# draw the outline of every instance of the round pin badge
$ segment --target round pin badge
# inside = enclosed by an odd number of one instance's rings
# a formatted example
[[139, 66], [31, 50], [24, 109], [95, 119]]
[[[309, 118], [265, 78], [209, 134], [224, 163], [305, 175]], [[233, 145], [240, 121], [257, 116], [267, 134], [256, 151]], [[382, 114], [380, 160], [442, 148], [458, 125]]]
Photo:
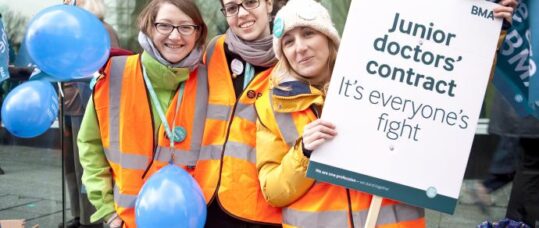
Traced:
[[180, 126], [176, 126], [178, 127], [175, 127], [173, 132], [174, 136], [174, 142], [180, 142], [184, 141], [187, 135], [186, 129]]
[[426, 194], [428, 198], [432, 198], [431, 199], [436, 197], [437, 195], [437, 189], [434, 187], [430, 187], [426, 190]]
[[257, 98], [256, 97], [256, 92], [253, 90], [249, 90], [247, 93], [247, 97], [251, 99]]
[[233, 74], [237, 76], [238, 75], [242, 74], [244, 70], [244, 65], [241, 61], [237, 59], [233, 59], [231, 63], [231, 69]]
[[281, 38], [283, 34], [284, 30], [284, 22], [281, 17], [274, 19], [273, 35], [277, 38]]

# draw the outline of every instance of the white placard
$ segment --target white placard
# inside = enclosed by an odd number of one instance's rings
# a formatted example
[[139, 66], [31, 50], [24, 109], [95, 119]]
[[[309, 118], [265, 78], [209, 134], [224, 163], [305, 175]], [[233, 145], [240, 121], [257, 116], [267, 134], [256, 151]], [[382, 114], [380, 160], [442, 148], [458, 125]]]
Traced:
[[337, 126], [338, 136], [313, 153], [308, 173], [310, 177], [356, 189], [407, 203], [448, 213], [453, 213], [460, 189], [490, 72], [500, 31], [502, 21], [493, 17], [492, 9], [495, 4], [481, 0], [414, 0], [402, 1], [380, 0], [353, 0], [351, 5], [323, 113], [321, 118], [332, 122]]

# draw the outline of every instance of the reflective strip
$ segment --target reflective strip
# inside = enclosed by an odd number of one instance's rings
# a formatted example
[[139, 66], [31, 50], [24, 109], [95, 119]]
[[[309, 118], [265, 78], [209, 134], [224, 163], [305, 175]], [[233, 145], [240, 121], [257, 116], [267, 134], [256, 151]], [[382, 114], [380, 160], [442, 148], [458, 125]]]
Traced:
[[[191, 153], [194, 153], [195, 159], [193, 164], [188, 163], [191, 161], [185, 161], [185, 165], [190, 165], [194, 166], [199, 155], [202, 142], [204, 128], [208, 105], [208, 90], [207, 69], [203, 64], [198, 67], [197, 82], [197, 90], [195, 100], [195, 109], [194, 118], [191, 131], [191, 143], [190, 147]], [[175, 157], [178, 158], [178, 156]]]
[[127, 56], [119, 56], [111, 58], [111, 68], [109, 76], [109, 128], [109, 149], [113, 151], [119, 151], [119, 141], [120, 107], [120, 103], [122, 88], [123, 71], [124, 71]]
[[209, 43], [206, 50], [206, 66], [210, 62], [212, 57], [215, 50], [215, 46], [217, 41], [221, 36], [217, 36], [213, 38]]
[[223, 145], [211, 145], [209, 146], [203, 146], [200, 151], [199, 160], [221, 160], [222, 148]]
[[137, 195], [135, 195], [120, 193], [119, 188], [116, 184], [114, 187], [114, 200], [117, 205], [123, 208], [134, 208], [137, 197]]
[[299, 137], [299, 134], [297, 130], [291, 113], [286, 113], [276, 112], [273, 107], [273, 103], [271, 99], [273, 95], [273, 91], [270, 91], [270, 96], [268, 96], [270, 100], [269, 102], [275, 116], [276, 121], [280, 131], [287, 144], [291, 147], [293, 147], [296, 141]]
[[126, 153], [122, 153], [119, 151], [108, 148], [103, 150], [105, 150], [105, 152], [106, 156], [109, 161], [117, 164], [121, 166], [122, 168], [140, 170], [145, 170], [148, 163], [148, 158], [144, 155], [130, 154]]
[[226, 105], [208, 104], [207, 117], [207, 119], [213, 119], [217, 120], [228, 121], [231, 113], [231, 107]]
[[169, 147], [163, 147], [159, 146], [156, 151], [156, 156], [155, 160], [168, 163], [171, 159], [172, 153], [174, 153], [175, 160], [174, 158], [174, 160], [176, 165], [193, 166], [195, 166], [198, 159], [198, 151], [195, 152], [182, 150], [173, 149]]
[[109, 148], [104, 150], [108, 160], [114, 163], [119, 164], [122, 168], [144, 170], [148, 163], [148, 159], [146, 156], [142, 155], [123, 153], [120, 152], [119, 140], [120, 136], [119, 132], [120, 118], [120, 108], [122, 87], [123, 73], [128, 56], [119, 56], [111, 58], [111, 68], [109, 76], [109, 143]]
[[[289, 225], [300, 227], [348, 227], [348, 211], [332, 211], [310, 212], [298, 210], [290, 208], [283, 208], [283, 223]], [[381, 207], [378, 219], [376, 224], [379, 225], [392, 224], [424, 218], [424, 209], [414, 207], [402, 204], [396, 204]], [[365, 224], [368, 210], [363, 210], [365, 211], [353, 212], [353, 220], [356, 227], [361, 227]]]
[[[393, 205], [382, 206], [379, 213], [378, 219], [376, 225], [392, 224], [408, 221], [420, 219], [424, 217], [424, 209], [411, 206], [404, 204], [395, 204]], [[364, 210], [366, 211], [353, 212], [353, 216], [354, 224], [365, 224], [368, 212], [368, 210]]]
[[243, 160], [245, 160], [251, 162], [252, 164], [256, 164], [256, 152], [255, 148], [242, 143], [228, 141], [226, 145], [225, 152], [225, 156], [228, 156]]
[[377, 224], [392, 224], [400, 222], [415, 220], [419, 219], [424, 217], [424, 209], [411, 206], [404, 204], [395, 204], [391, 205], [385, 206], [381, 208], [377, 222]]
[[290, 208], [283, 208], [282, 214], [283, 218], [283, 224], [299, 227], [348, 227], [348, 211], [339, 211], [317, 212], [309, 212], [297, 210]]
[[235, 116], [246, 120], [251, 122], [254, 123], [256, 122], [257, 115], [255, 109], [254, 104], [246, 104], [238, 103], [236, 107]]

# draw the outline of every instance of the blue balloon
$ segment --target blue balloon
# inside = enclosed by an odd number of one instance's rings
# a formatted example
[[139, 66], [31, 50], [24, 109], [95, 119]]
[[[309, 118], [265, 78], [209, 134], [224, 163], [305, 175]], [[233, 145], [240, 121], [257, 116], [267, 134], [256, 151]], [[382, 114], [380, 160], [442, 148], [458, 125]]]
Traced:
[[143, 186], [138, 195], [135, 206], [136, 223], [138, 228], [155, 227], [165, 227], [174, 228], [178, 227], [185, 228], [200, 228], [204, 227], [207, 212], [206, 203], [202, 192], [196, 181], [184, 170], [174, 165], [167, 165], [150, 177]]
[[4, 125], [9, 132], [17, 137], [26, 138], [31, 138], [39, 135], [48, 130], [56, 118], [58, 111], [58, 99], [57, 94], [52, 85], [48, 82], [38, 80], [34, 81], [29, 81], [22, 84], [13, 89], [7, 96], [2, 106], [1, 115]]
[[60, 80], [68, 80], [91, 75], [102, 67], [106, 62], [109, 56], [110, 42], [109, 35], [102, 22], [95, 16], [89, 12], [78, 7], [69, 5], [56, 5], [45, 9], [41, 11], [33, 17], [29, 23], [25, 39], [25, 43], [27, 51], [34, 63], [44, 72]]

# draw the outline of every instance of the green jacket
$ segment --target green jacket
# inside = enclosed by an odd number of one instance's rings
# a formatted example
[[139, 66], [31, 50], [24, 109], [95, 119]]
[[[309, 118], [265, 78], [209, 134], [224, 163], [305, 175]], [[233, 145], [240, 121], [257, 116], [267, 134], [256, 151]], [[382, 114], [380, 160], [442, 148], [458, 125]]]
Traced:
[[[112, 173], [103, 148], [101, 138], [97, 117], [93, 101], [93, 98], [91, 98], [86, 109], [77, 140], [81, 165], [84, 169], [82, 181], [87, 191], [89, 201], [95, 206], [97, 210], [91, 217], [92, 222], [105, 218], [115, 212], [114, 206], [113, 185]], [[165, 112], [175, 94], [180, 82], [185, 78], [185, 72], [177, 75], [171, 74], [164, 69], [156, 69], [162, 73], [148, 74], [150, 80], [159, 100], [161, 107], [164, 107]], [[159, 127], [162, 123], [155, 109], [155, 104], [151, 102], [154, 125]], [[152, 100], [149, 98], [142, 98], [141, 101]], [[157, 134], [158, 127], [156, 127], [154, 134]]]

